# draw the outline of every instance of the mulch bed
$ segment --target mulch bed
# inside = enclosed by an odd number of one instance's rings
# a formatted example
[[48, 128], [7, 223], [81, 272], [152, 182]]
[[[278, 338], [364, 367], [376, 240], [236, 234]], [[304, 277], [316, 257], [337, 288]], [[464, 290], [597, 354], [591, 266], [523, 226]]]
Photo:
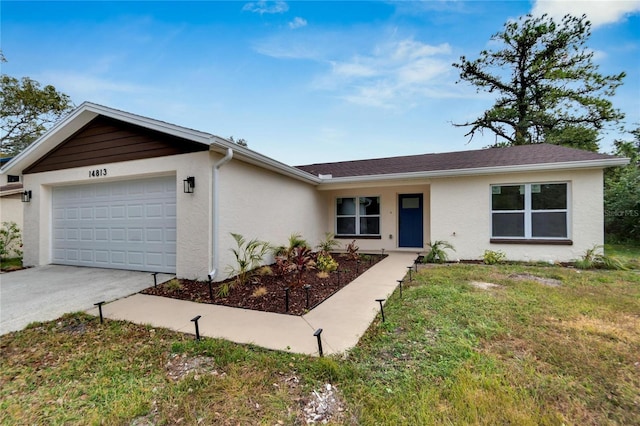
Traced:
[[[140, 293], [219, 305], [293, 315], [303, 315], [321, 303], [385, 257], [387, 255], [375, 254], [361, 255], [361, 261], [357, 261], [340, 254], [333, 254], [334, 259], [339, 263], [338, 272], [332, 272], [328, 278], [318, 278], [318, 270], [304, 271], [300, 286], [296, 274], [290, 274], [284, 277], [277, 277], [273, 275], [254, 276], [252, 283], [233, 288], [226, 297], [217, 296], [217, 290], [220, 283], [212, 283], [213, 300], [210, 295], [208, 282], [196, 281], [180, 279], [180, 286], [163, 284], [145, 289]], [[285, 288], [289, 288], [289, 303], [287, 312]], [[263, 294], [258, 296], [255, 291], [264, 286]], [[307, 305], [307, 292], [304, 285], [310, 286], [308, 293], [309, 299]], [[224, 282], [233, 281], [229, 279]]]

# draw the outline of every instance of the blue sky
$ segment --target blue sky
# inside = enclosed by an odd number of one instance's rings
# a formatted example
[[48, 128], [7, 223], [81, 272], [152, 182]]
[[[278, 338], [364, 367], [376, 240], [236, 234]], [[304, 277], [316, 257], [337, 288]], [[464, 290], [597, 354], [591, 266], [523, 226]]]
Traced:
[[[1, 2], [1, 47], [8, 61], [1, 72], [17, 77], [28, 76], [69, 94], [76, 105], [89, 101], [222, 136], [247, 139], [250, 148], [290, 165], [482, 148], [495, 140], [489, 133], [468, 143], [467, 129], [454, 127], [451, 123], [474, 119], [493, 104], [493, 97], [458, 81], [457, 71], [450, 65], [461, 57], [476, 58], [482, 49], [491, 48], [490, 36], [501, 30], [506, 21], [528, 13], [557, 15], [586, 13], [593, 25], [589, 46], [602, 73], [611, 74], [626, 71], [627, 77], [613, 100], [615, 106], [625, 112], [627, 129], [640, 126], [640, 1], [434, 1], [322, 2], [297, 1], [161, 2]], [[610, 142], [616, 138], [631, 139], [627, 134], [612, 131], [603, 136], [602, 151], [610, 151]]]

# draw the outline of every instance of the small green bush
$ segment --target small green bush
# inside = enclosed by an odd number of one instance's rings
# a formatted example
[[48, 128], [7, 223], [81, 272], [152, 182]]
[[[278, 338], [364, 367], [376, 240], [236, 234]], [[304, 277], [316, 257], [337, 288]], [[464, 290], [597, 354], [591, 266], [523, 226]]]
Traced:
[[627, 269], [623, 263], [618, 259], [611, 256], [606, 256], [602, 251], [604, 246], [598, 245], [594, 245], [593, 247], [587, 250], [581, 259], [575, 261], [574, 265], [580, 269], [597, 269], [620, 270], [625, 270]]
[[339, 264], [331, 255], [327, 254], [326, 255], [320, 254], [317, 259], [316, 264], [317, 269], [323, 272], [332, 272], [338, 269]]
[[164, 284], [167, 290], [172, 291], [178, 291], [183, 289], [183, 286], [180, 281], [176, 278], [174, 278]]
[[0, 229], [0, 258], [4, 259], [7, 258], [21, 258], [23, 253], [21, 249], [22, 247], [22, 241], [20, 229], [15, 222], [2, 222]]
[[483, 259], [484, 263], [488, 265], [492, 265], [497, 264], [501, 262], [506, 258], [506, 254], [505, 253], [501, 251], [485, 250], [483, 255]]

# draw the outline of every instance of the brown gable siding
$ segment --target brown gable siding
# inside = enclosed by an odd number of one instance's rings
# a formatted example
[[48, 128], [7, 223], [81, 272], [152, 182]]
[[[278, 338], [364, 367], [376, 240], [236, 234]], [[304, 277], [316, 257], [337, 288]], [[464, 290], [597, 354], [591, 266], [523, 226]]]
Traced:
[[83, 128], [24, 170], [24, 174], [34, 173], [117, 162], [166, 156], [208, 150], [208, 146], [203, 144], [172, 136], [102, 116], [98, 116]]

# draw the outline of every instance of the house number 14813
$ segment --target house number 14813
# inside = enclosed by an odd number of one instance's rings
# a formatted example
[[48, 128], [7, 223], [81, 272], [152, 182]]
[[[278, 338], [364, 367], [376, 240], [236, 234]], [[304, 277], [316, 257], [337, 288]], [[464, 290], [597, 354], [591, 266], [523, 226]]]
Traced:
[[94, 169], [89, 171], [89, 177], [100, 177], [107, 176], [107, 169], [105, 168], [101, 169]]

